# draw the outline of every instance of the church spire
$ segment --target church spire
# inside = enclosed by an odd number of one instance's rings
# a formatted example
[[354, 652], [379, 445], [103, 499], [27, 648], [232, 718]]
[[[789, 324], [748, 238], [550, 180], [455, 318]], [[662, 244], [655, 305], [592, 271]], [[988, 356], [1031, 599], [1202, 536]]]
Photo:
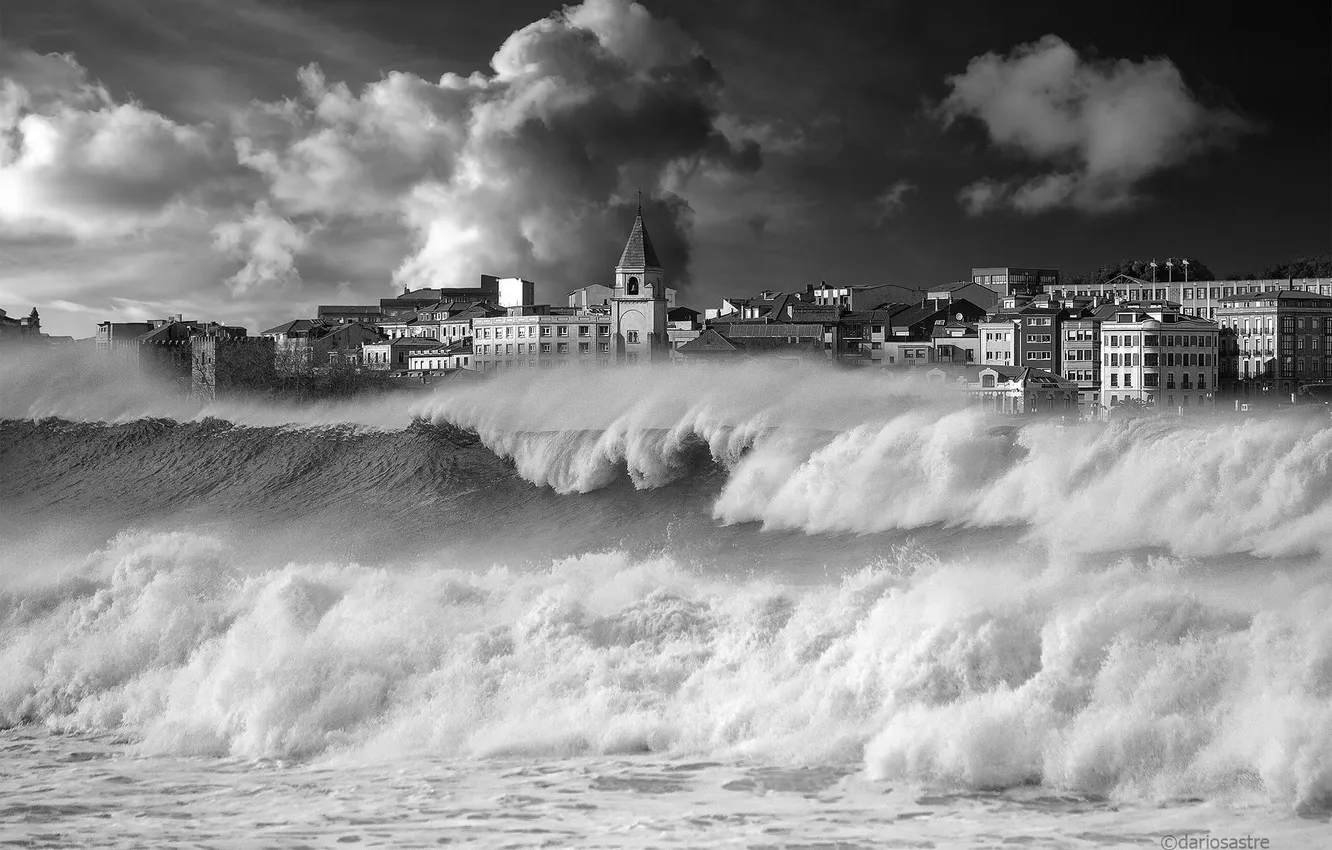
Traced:
[[643, 221], [640, 189], [640, 199], [639, 206], [631, 232], [616, 269], [644, 269], [648, 268], [661, 269], [661, 265], [649, 235]]

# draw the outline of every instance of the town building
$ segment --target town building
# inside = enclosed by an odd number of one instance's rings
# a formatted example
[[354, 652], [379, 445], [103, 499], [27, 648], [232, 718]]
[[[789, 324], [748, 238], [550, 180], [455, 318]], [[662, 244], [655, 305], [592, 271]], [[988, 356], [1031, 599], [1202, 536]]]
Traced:
[[904, 286], [897, 284], [886, 284], [843, 286], [832, 286], [821, 280], [820, 285], [809, 287], [806, 300], [818, 306], [838, 306], [853, 311], [862, 311], [874, 309], [890, 303], [905, 304], [919, 303], [927, 299], [927, 290]]
[[440, 341], [429, 338], [402, 337], [397, 339], [367, 342], [362, 345], [361, 364], [367, 369], [373, 371], [402, 371], [409, 369], [409, 358], [413, 355], [428, 350], [440, 349]]
[[608, 366], [615, 362], [614, 319], [607, 313], [578, 313], [565, 309], [557, 313], [545, 305], [529, 308], [511, 308], [506, 315], [473, 319], [472, 356], [473, 368], [488, 372], [525, 368], [553, 368], [577, 364], [587, 366]]
[[1016, 338], [1020, 332], [1021, 317], [1015, 311], [1009, 312], [998, 312], [979, 322], [977, 326], [980, 345], [979, 361], [986, 366], [1015, 366], [1018, 348]]
[[322, 305], [317, 307], [317, 321], [327, 324], [354, 323], [374, 324], [384, 319], [383, 308], [379, 305]]
[[932, 287], [926, 291], [926, 300], [947, 303], [959, 300], [966, 300], [988, 311], [998, 307], [999, 295], [992, 288], [972, 281], [960, 281], [937, 287]]
[[1046, 268], [984, 267], [971, 269], [971, 282], [988, 288], [1000, 297], [1018, 294], [1034, 296], [1050, 290], [1059, 288], [1060, 276], [1059, 270]]
[[1247, 400], [1289, 396], [1313, 385], [1332, 383], [1332, 294], [1285, 289], [1224, 297], [1218, 301], [1217, 321], [1221, 329], [1220, 377], [1223, 393]]
[[335, 359], [344, 363], [361, 365], [365, 345], [381, 342], [385, 337], [375, 326], [359, 322], [337, 323], [330, 324], [316, 319], [295, 319], [261, 332], [260, 337], [272, 340], [276, 372], [282, 375], [304, 374], [331, 365]]
[[429, 371], [433, 372], [472, 368], [473, 347], [471, 337], [453, 342], [431, 349], [423, 349], [409, 352], [407, 358], [407, 370], [412, 371]]
[[667, 329], [667, 315], [669, 308], [665, 290], [664, 271], [644, 223], [640, 206], [624, 249], [615, 269], [615, 282], [611, 302], [612, 335], [617, 359], [628, 364], [669, 359], [671, 349]]
[[933, 353], [933, 362], [942, 366], [954, 365], [955, 366], [976, 364], [980, 362], [980, 341], [977, 323], [961, 321], [954, 318], [940, 324], [936, 324], [931, 333], [931, 338]]
[[1099, 284], [1082, 283], [1065, 290], [1066, 294], [1107, 300], [1179, 302], [1182, 314], [1211, 319], [1217, 319], [1223, 300], [1249, 295], [1256, 295], [1285, 291], [1304, 292], [1332, 296], [1332, 278], [1285, 278], [1281, 279], [1190, 281], [1178, 279], [1148, 281], [1125, 274], [1121, 274]]
[[191, 336], [189, 341], [191, 392], [209, 401], [225, 396], [248, 392], [260, 392], [272, 388], [276, 382], [275, 353], [275, 339], [265, 337], [250, 337], [244, 333], [236, 334], [234, 329], [213, 327]]
[[1079, 389], [1079, 405], [1084, 415], [1095, 416], [1100, 412], [1101, 358], [1101, 341], [1100, 330], [1102, 322], [1107, 315], [1113, 315], [1115, 308], [1113, 304], [1094, 311], [1087, 311], [1078, 316], [1065, 319], [1061, 325], [1062, 345], [1062, 374], [1065, 379], [1076, 383]]
[[380, 299], [380, 306], [385, 320], [405, 319], [442, 301], [475, 303], [484, 302], [495, 304], [502, 307], [519, 307], [533, 304], [535, 300], [535, 283], [519, 278], [504, 278], [481, 274], [479, 286], [472, 288], [461, 287], [431, 288], [412, 290], [405, 287], [403, 293], [395, 297]]
[[934, 367], [924, 373], [927, 380], [961, 385], [972, 402], [986, 412], [1012, 416], [1035, 415], [1074, 417], [1079, 415], [1077, 386], [1050, 371], [1027, 367], [972, 365], [959, 368], [939, 366]]
[[1215, 322], [1181, 313], [1178, 302], [1125, 302], [1102, 321], [1100, 331], [1102, 365], [1100, 394], [1102, 407], [1108, 410], [1122, 404], [1136, 404], [1185, 413], [1213, 410], [1217, 386], [1219, 328]]
[[675, 307], [668, 310], [667, 319], [667, 332], [672, 360], [677, 361], [681, 360], [678, 353], [682, 345], [698, 337], [703, 329], [699, 312], [686, 307]]
[[20, 344], [26, 345], [46, 341], [46, 337], [42, 334], [38, 310], [34, 307], [27, 317], [20, 318], [10, 317], [4, 309], [0, 309], [0, 349]]

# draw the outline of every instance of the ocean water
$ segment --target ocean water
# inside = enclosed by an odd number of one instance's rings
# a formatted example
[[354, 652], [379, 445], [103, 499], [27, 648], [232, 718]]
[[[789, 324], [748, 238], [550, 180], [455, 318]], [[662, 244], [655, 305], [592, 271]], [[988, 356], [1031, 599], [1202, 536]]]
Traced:
[[754, 367], [519, 374], [418, 398], [300, 406], [254, 400], [201, 405], [78, 354], [0, 365], [0, 842], [23, 846], [309, 846], [802, 847], [1185, 846], [1267, 838], [1270, 847], [1325, 846], [1332, 831], [1332, 419], [1314, 414], [1259, 418], [1149, 419], [1080, 426], [989, 420], [946, 390], [891, 376]]

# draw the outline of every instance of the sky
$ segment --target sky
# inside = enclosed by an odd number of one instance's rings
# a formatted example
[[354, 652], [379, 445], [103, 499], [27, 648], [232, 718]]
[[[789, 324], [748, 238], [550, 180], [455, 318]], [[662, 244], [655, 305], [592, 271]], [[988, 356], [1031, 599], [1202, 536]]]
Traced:
[[482, 273], [536, 280], [539, 301], [562, 304], [569, 289], [610, 280], [641, 193], [645, 220], [681, 302], [700, 309], [763, 289], [803, 290], [808, 283], [934, 285], [967, 278], [973, 266], [1042, 266], [1077, 274], [1123, 258], [1193, 257], [1220, 276], [1256, 273], [1279, 261], [1332, 251], [1332, 20], [1327, 4], [1292, 5], [1279, 15], [1258, 7], [1213, 5], [1204, 16], [1161, 2], [887, 2], [789, 3], [772, 0], [591, 0], [568, 7], [526, 0], [6, 0], [0, 12], [0, 307], [17, 316], [38, 307], [47, 333], [89, 337], [100, 320], [133, 321], [176, 313], [261, 330], [328, 304], [371, 303], [409, 287], [472, 286]]

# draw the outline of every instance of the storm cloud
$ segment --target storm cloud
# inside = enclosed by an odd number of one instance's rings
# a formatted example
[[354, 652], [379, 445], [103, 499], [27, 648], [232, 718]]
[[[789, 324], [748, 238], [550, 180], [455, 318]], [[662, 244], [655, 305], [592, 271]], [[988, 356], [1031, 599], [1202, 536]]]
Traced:
[[[493, 56], [491, 74], [445, 75], [435, 83], [407, 73], [392, 73], [358, 91], [327, 80], [317, 66], [300, 70], [300, 97], [280, 103], [257, 104], [238, 118], [237, 159], [265, 179], [272, 228], [320, 226], [324, 232], [292, 250], [290, 264], [358, 220], [387, 217], [401, 221], [410, 233], [410, 249], [392, 273], [396, 283], [411, 287], [472, 285], [480, 272], [522, 276], [571, 288], [607, 277], [642, 189], [652, 234], [677, 286], [689, 280], [689, 205], [663, 188], [673, 170], [704, 164], [750, 173], [761, 165], [757, 141], [730, 139], [717, 128], [720, 77], [694, 42], [675, 25], [651, 17], [641, 5], [620, 0], [590, 0], [515, 31]], [[266, 268], [281, 278], [270, 251], [259, 264], [248, 263], [241, 276], [249, 286], [254, 268]]]

